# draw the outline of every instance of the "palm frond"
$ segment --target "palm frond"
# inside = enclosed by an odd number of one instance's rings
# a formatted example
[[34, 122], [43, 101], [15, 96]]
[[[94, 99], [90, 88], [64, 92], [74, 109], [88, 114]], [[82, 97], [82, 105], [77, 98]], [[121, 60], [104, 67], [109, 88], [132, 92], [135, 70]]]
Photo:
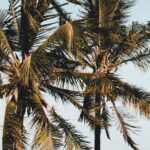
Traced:
[[11, 54], [12, 59], [15, 59], [15, 57], [13, 53], [13, 51], [11, 47], [5, 34], [3, 30], [2, 29], [1, 27], [0, 29], [0, 41], [2, 42], [1, 45], [2, 46], [1, 49], [5, 50], [6, 49], [9, 54]]
[[8, 14], [6, 10], [0, 10], [0, 29], [1, 27], [3, 30], [4, 26], [5, 28], [8, 22], [9, 18]]
[[130, 56], [128, 59], [122, 60], [120, 64], [124, 64], [125, 62], [125, 64], [129, 62], [133, 63], [135, 65], [141, 69], [143, 70], [147, 70], [149, 68], [150, 62], [150, 53], [148, 52], [147, 52], [143, 51], [145, 52], [140, 52], [134, 55], [135, 56]]
[[34, 15], [33, 17], [29, 10], [28, 6], [25, 4], [23, 8], [24, 14], [27, 18], [26, 18], [28, 21], [28, 27], [32, 29], [33, 30], [31, 31], [36, 33], [38, 30], [40, 26], [39, 25], [38, 21], [37, 21], [35, 17], [34, 19]]
[[131, 147], [132, 148], [135, 150], [139, 150], [139, 148], [138, 148], [136, 143], [134, 142], [129, 133], [129, 131], [131, 131], [136, 128], [136, 127], [129, 124], [125, 122], [124, 117], [126, 116], [123, 117], [116, 107], [115, 103], [113, 102], [112, 101], [114, 109], [117, 117], [119, 121], [120, 126], [120, 130], [123, 135], [124, 139]]
[[104, 127], [106, 134], [107, 138], [110, 139], [109, 129], [110, 125], [111, 117], [109, 111], [105, 102], [103, 102], [102, 107], [102, 111], [101, 118], [104, 125]]
[[[48, 11], [50, 3], [51, 3], [51, 0], [46, 0], [42, 1], [44, 0], [39, 0], [37, 5], [37, 9], [41, 15], [43, 15]], [[34, 6], [33, 4], [32, 6]]]
[[56, 113], [54, 109], [52, 109], [51, 112], [52, 118], [53, 116], [53, 120], [57, 125], [58, 127], [62, 129], [62, 131], [65, 135], [65, 147], [67, 150], [74, 149], [79, 149], [88, 150], [92, 149], [88, 146], [89, 143], [84, 139], [86, 138], [82, 136], [81, 133], [79, 133], [76, 129], [75, 131], [75, 127], [69, 123], [67, 122], [69, 121], [65, 120], [60, 116]]
[[[30, 100], [32, 111], [33, 111], [32, 116], [32, 127], [36, 127], [35, 136], [35, 137], [32, 148], [33, 147], [37, 147], [40, 148], [44, 150], [44, 148], [48, 149], [47, 145], [48, 147], [47, 143], [48, 144], [52, 146], [48, 148], [56, 149], [60, 147], [62, 145], [61, 142], [62, 139], [60, 138], [62, 137], [58, 127], [57, 127], [50, 122], [49, 119], [46, 114], [42, 106], [42, 104], [40, 98], [38, 94], [34, 93], [32, 97], [30, 95], [31, 101]], [[42, 138], [42, 143], [40, 143], [41, 141]]]
[[66, 103], [64, 102], [68, 103], [68, 102], [72, 104], [76, 107], [80, 109], [81, 109], [81, 106], [79, 104], [81, 103], [82, 93], [75, 91], [64, 89], [60, 88], [50, 85], [47, 84], [46, 87], [51, 94], [53, 96], [54, 96], [57, 101], [58, 101], [59, 98], [62, 102]]
[[27, 85], [29, 85], [29, 82], [34, 83], [35, 79], [35, 75], [31, 65], [31, 56], [29, 56], [25, 58], [22, 64], [20, 64], [19, 71], [19, 77], [22, 83], [22, 84]]
[[43, 44], [37, 49], [40, 50], [41, 50], [47, 47], [48, 47], [49, 44], [53, 43], [57, 42], [55, 43], [60, 43], [60, 39], [63, 43], [61, 43], [65, 46], [64, 47], [71, 49], [73, 40], [73, 29], [71, 24], [69, 23], [67, 23], [63, 25], [56, 30], [53, 34], [49, 36], [47, 40], [43, 42]]
[[32, 146], [33, 150], [36, 146], [37, 149], [44, 150], [50, 150], [55, 149], [53, 147], [53, 143], [51, 137], [48, 137], [51, 135], [48, 136], [46, 132], [43, 130], [44, 131], [41, 130], [38, 134], [38, 136], [37, 134], [34, 140], [34, 145]]
[[19, 30], [18, 17], [17, 19], [18, 14], [16, 13], [18, 10], [18, 4], [19, 0], [9, 0], [10, 8], [9, 7], [10, 13], [10, 14], [12, 17], [13, 23], [12, 23], [14, 26], [16, 32], [19, 32]]
[[131, 104], [131, 106], [137, 110], [140, 114], [145, 116], [149, 118], [150, 114], [150, 93], [145, 91], [142, 89], [124, 82], [123, 82], [116, 77], [114, 77], [110, 79], [112, 83], [112, 86], [117, 93], [117, 96], [122, 97], [120, 98], [124, 98], [123, 99], [124, 104]]

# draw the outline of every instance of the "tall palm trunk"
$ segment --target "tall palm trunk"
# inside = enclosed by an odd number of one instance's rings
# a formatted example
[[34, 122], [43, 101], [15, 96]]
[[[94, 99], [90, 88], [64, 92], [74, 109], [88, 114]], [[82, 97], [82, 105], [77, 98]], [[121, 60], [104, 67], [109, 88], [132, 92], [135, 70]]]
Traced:
[[[101, 150], [101, 127], [97, 125], [95, 125], [95, 146], [94, 150]], [[101, 102], [100, 95], [97, 91], [96, 93], [95, 100], [96, 105], [100, 106]], [[100, 119], [101, 115], [99, 114], [101, 113], [100, 108], [99, 110], [95, 112], [95, 117]]]
[[[24, 87], [20, 86], [18, 98], [16, 112], [16, 120], [18, 121], [17, 125], [18, 123], [18, 128], [17, 135], [18, 133], [17, 140], [15, 141], [16, 143], [16, 149], [14, 150], [23, 150], [23, 124], [25, 112], [25, 106], [24, 91]], [[23, 100], [24, 98], [24, 102]]]
[[23, 150], [23, 141], [22, 137], [23, 131], [23, 118], [21, 119], [19, 119], [19, 127], [18, 136], [19, 138], [16, 142], [16, 150]]
[[4, 127], [3, 136], [3, 149], [6, 150], [4, 149], [18, 150], [22, 150], [23, 148], [22, 140], [23, 126], [23, 113], [20, 112], [19, 116], [17, 112], [15, 111], [17, 110], [19, 112], [17, 108], [17, 106], [16, 101], [13, 100], [11, 101], [7, 104], [5, 115]]
[[[94, 150], [101, 150], [101, 127], [96, 125], [95, 126], [95, 145]], [[101, 97], [99, 92], [98, 89], [97, 84], [96, 86], [96, 91], [95, 100], [95, 104], [99, 106], [101, 105]], [[101, 1], [99, 0], [98, 3], [99, 13], [98, 28], [102, 27], [101, 26], [101, 11], [100, 9], [101, 5]], [[95, 113], [95, 117], [99, 119], [101, 118], [101, 108], [97, 111], [96, 109]], [[100, 50], [101, 45], [100, 36], [100, 32], [99, 34], [99, 52]], [[97, 67], [96, 65], [97, 69], [98, 69], [100, 65], [100, 62], [97, 60], [96, 59], [97, 63]], [[98, 58], [100, 56], [96, 57]]]
[[24, 112], [23, 114], [22, 104], [20, 104], [21, 106], [18, 110], [17, 116], [18, 124], [18, 137], [16, 141], [16, 150], [23, 150], [23, 124]]

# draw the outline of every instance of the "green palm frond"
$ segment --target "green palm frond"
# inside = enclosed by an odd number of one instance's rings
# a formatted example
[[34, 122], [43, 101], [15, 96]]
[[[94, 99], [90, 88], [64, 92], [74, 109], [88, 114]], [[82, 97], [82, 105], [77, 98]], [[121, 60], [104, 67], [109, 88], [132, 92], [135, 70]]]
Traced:
[[15, 58], [14, 53], [13, 55], [13, 51], [11, 47], [5, 34], [3, 30], [2, 29], [1, 27], [0, 29], [0, 35], [1, 47], [2, 45], [1, 49], [4, 50], [6, 49], [8, 53], [10, 53], [11, 54], [13, 59]]
[[67, 51], [63, 50], [60, 51], [58, 47], [57, 49], [56, 49], [48, 54], [49, 53], [45, 54], [52, 58], [54, 66], [59, 68], [63, 68], [67, 70], [74, 70], [81, 66], [82, 66], [80, 62], [73, 59], [74, 58], [69, 57], [69, 55]]
[[0, 10], [0, 28], [2, 28], [6, 27], [6, 25], [9, 19], [8, 14], [6, 11], [7, 10]]
[[34, 83], [36, 78], [33, 70], [31, 64], [31, 56], [28, 56], [28, 58], [27, 56], [19, 67], [19, 77], [22, 83], [22, 84], [27, 85], [29, 85], [29, 82], [32, 82], [34, 86]]
[[82, 1], [84, 2], [78, 1], [71, 1], [69, 0], [69, 1], [79, 5], [84, 8], [86, 12], [84, 16], [88, 21], [89, 23], [93, 25], [93, 30], [91, 27], [91, 30], [96, 31], [96, 29], [98, 34], [98, 25], [100, 21], [100, 23], [102, 28], [107, 28], [109, 31], [110, 27], [112, 29], [117, 29], [117, 27], [121, 25], [121, 24], [125, 22], [128, 15], [127, 14], [128, 9], [134, 4], [134, 0], [112, 0], [111, 2], [108, 0], [103, 0], [99, 1], [95, 0], [94, 1], [88, 0]]
[[114, 77], [110, 79], [112, 83], [112, 85], [115, 91], [117, 92], [117, 96], [118, 96], [123, 98], [123, 103], [127, 104], [131, 104], [131, 106], [133, 106], [140, 114], [145, 116], [149, 118], [150, 112], [150, 93], [143, 90], [144, 89], [138, 88], [135, 86], [123, 82], [116, 77]]
[[9, 62], [9, 55], [6, 49], [5, 51], [3, 48], [3, 51], [0, 47], [0, 71], [2, 71], [2, 68], [5, 66], [7, 61]]
[[[30, 104], [31, 102], [32, 116], [32, 127], [36, 127], [34, 143], [33, 141], [33, 147], [37, 147], [42, 149], [46, 148], [47, 150], [47, 144], [51, 145], [52, 150], [53, 149], [56, 149], [60, 147], [62, 145], [61, 142], [62, 139], [60, 138], [62, 137], [60, 132], [59, 129], [50, 122], [49, 119], [46, 114], [42, 106], [42, 104], [39, 95], [35, 93], [36, 94], [31, 94], [34, 96], [30, 97], [31, 99]], [[42, 138], [42, 143], [40, 143], [41, 141]]]
[[74, 105], [76, 107], [80, 109], [81, 109], [81, 106], [78, 104], [80, 104], [82, 99], [81, 100], [82, 96], [82, 93], [75, 91], [64, 89], [60, 88], [50, 85], [46, 84], [48, 85], [45, 86], [50, 93], [55, 99], [56, 100], [58, 101], [59, 99], [63, 102], [66, 103], [70, 103]]
[[28, 7], [27, 4], [24, 4], [23, 8], [24, 14], [27, 18], [26, 18], [28, 21], [29, 28], [31, 28], [33, 33], [35, 33], [33, 32], [37, 33], [39, 28], [40, 28], [38, 21], [37, 22], [36, 18], [34, 18], [30, 12]]
[[[39, 45], [44, 38], [52, 31], [53, 27], [55, 21], [50, 21], [56, 18], [58, 16], [55, 14], [51, 14], [51, 10], [54, 10], [54, 8], [50, 8], [50, 2], [52, 1], [46, 0], [44, 1], [32, 2], [28, 1], [23, 3], [21, 9], [21, 13], [20, 32], [20, 42], [23, 53], [27, 54], [27, 55], [29, 54], [29, 50], [32, 51], [35, 49], [35, 46]], [[36, 3], [35, 7], [33, 4], [35, 4]]]
[[[56, 30], [53, 34], [49, 36], [47, 40], [43, 42], [43, 44], [37, 49], [40, 50], [41, 50], [47, 47], [48, 47], [48, 45], [52, 43], [56, 43], [61, 44], [60, 41], [60, 40], [64, 43], [61, 43], [65, 46], [63, 47], [66, 48], [71, 49], [72, 48], [73, 36], [73, 29], [71, 24], [69, 23], [67, 23], [63, 25]], [[64, 45], [65, 44], [67, 45]]]
[[129, 131], [132, 131], [136, 129], [136, 127], [127, 123], [124, 119], [126, 117], [127, 119], [127, 115], [122, 116], [124, 115], [120, 113], [116, 106], [114, 102], [112, 102], [113, 104], [114, 110], [118, 119], [120, 126], [120, 131], [123, 135], [125, 141], [135, 150], [139, 150], [139, 147], [138, 149], [137, 145], [133, 140], [130, 135]]
[[50, 136], [50, 132], [49, 134], [44, 130], [41, 129], [37, 135], [36, 136], [34, 140], [34, 145], [31, 147], [34, 148], [36, 147], [37, 149], [44, 150], [53, 150], [54, 149], [53, 144], [52, 137]]
[[[59, 88], [49, 85], [47, 86], [49, 91], [52, 96], [54, 96], [54, 97], [57, 102], [59, 98], [63, 103], [69, 103], [75, 106], [78, 110], [82, 111], [82, 116], [85, 120], [91, 127], [91, 129], [94, 129], [94, 125], [97, 124], [99, 126], [104, 126], [104, 125], [101, 120], [98, 120], [100, 119], [94, 117], [93, 114], [88, 113], [87, 109], [86, 109], [81, 106], [82, 98], [83, 98], [83, 94], [78, 92], [73, 91]], [[90, 108], [91, 110], [95, 108], [94, 106]]]
[[69, 123], [56, 113], [54, 109], [52, 109], [51, 112], [51, 114], [53, 118], [52, 120], [56, 123], [58, 127], [62, 129], [62, 131], [65, 135], [65, 148], [68, 150], [73, 149], [77, 150], [79, 149], [88, 150], [92, 149], [88, 146], [89, 143], [84, 139], [86, 138], [82, 136], [81, 133], [80, 133], [76, 130], [75, 130], [74, 126]]
[[132, 55], [128, 58], [124, 59], [126, 60], [121, 60], [123, 61], [119, 64], [124, 64], [125, 62], [125, 64], [129, 62], [133, 63], [135, 65], [141, 69], [143, 70], [147, 70], [149, 68], [150, 62], [150, 52], [149, 52], [143, 51], [145, 52], [140, 52], [136, 54], [133, 56]]
[[10, 9], [9, 7], [10, 13], [11, 14], [13, 19], [12, 18], [13, 22], [12, 24], [13, 24], [16, 31], [17, 33], [19, 30], [18, 18], [16, 17], [18, 17], [18, 13], [15, 12], [17, 12], [19, 7], [18, 4], [19, 1], [17, 0], [9, 0], [10, 7], [9, 5]]
[[111, 116], [107, 106], [105, 102], [103, 102], [102, 106], [102, 110], [101, 119], [104, 125], [104, 127], [106, 134], [107, 138], [110, 139], [109, 127], [111, 126], [110, 121], [111, 123]]
[[[61, 52], [56, 50], [57, 51], [52, 51], [51, 53], [45, 52], [40, 53], [38, 51], [32, 54], [32, 58], [31, 63], [32, 67], [36, 73], [41, 79], [41, 80], [43, 83], [46, 79], [46, 82], [49, 82], [62, 83], [62, 87], [65, 83], [70, 83], [74, 86], [77, 86], [77, 82], [78, 83], [81, 85], [83, 85], [81, 81], [82, 78], [84, 78], [84, 73], [83, 75], [77, 72], [78, 71], [73, 71], [76, 68], [80, 66], [80, 63], [74, 60], [69, 58], [66, 56], [62, 50]], [[72, 69], [73, 72], [71, 72]]]

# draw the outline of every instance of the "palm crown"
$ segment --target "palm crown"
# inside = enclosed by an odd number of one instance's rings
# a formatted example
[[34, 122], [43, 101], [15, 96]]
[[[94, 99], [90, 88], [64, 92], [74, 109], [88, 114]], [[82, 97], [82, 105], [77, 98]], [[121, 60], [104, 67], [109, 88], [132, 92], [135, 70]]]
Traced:
[[[54, 0], [39, 0], [38, 2], [35, 0], [24, 1], [16, 0], [9, 0], [9, 11], [0, 11], [0, 72], [2, 76], [0, 80], [0, 94], [1, 98], [6, 97], [7, 101], [7, 106], [5, 114], [4, 130], [3, 135], [3, 149], [22, 149], [26, 144], [26, 131], [23, 123], [25, 115], [31, 118], [32, 125], [35, 134], [32, 148], [36, 148], [45, 150], [52, 149], [57, 149], [63, 146], [69, 149], [91, 149], [88, 145], [88, 143], [82, 135], [66, 120], [56, 113], [55, 109], [46, 102], [42, 92], [49, 93], [57, 99], [60, 99], [64, 102], [68, 102], [73, 104], [81, 110], [80, 99], [82, 95], [80, 92], [64, 89], [66, 83], [76, 87], [77, 83], [82, 84], [78, 74], [79, 73], [74, 72], [75, 68], [79, 66], [81, 63], [73, 59], [74, 52], [72, 50], [72, 26], [69, 22], [62, 25], [56, 30], [54, 30], [54, 25], [58, 25], [55, 22], [59, 15], [64, 19], [69, 21], [65, 12], [61, 9], [61, 5]], [[2, 80], [6, 78], [5, 82]]]
[[[127, 0], [87, 0], [83, 1], [77, 0], [67, 0], [73, 3], [82, 7], [81, 24], [80, 28], [85, 36], [84, 35], [85, 46], [82, 44], [83, 62], [94, 71], [91, 74], [91, 80], [86, 81], [86, 86], [84, 102], [83, 107], [89, 114], [93, 114], [92, 108], [95, 108], [95, 118], [102, 120], [102, 126], [105, 130], [108, 138], [110, 138], [108, 129], [111, 124], [111, 116], [109, 108], [109, 103], [112, 103], [113, 108], [116, 115], [120, 123], [121, 131], [126, 142], [134, 149], [138, 149], [136, 144], [131, 137], [129, 131], [134, 129], [135, 127], [126, 122], [129, 116], [122, 113], [116, 106], [117, 100], [121, 100], [126, 107], [128, 104], [141, 114], [149, 118], [150, 112], [150, 107], [149, 103], [150, 99], [150, 94], [142, 89], [124, 82], [118, 77], [117, 73], [117, 69], [128, 62], [133, 63], [137, 67], [143, 70], [149, 69], [150, 61], [150, 54], [148, 45], [150, 36], [150, 28], [148, 24], [144, 25], [136, 23], [136, 22], [131, 25], [133, 26], [127, 26], [126, 22], [128, 17], [127, 10], [133, 5], [135, 1]], [[95, 150], [100, 150], [100, 139], [101, 127], [96, 125], [95, 128]], [[87, 121], [92, 128], [94, 128], [84, 117], [81, 112], [81, 119]]]

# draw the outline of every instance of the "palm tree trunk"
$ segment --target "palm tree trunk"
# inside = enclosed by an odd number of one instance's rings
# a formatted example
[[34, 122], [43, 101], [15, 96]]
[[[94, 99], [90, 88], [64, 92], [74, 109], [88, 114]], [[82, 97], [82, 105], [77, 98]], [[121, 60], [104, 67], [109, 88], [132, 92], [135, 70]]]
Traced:
[[3, 148], [4, 150], [8, 149], [15, 150], [21, 150], [23, 149], [22, 140], [23, 124], [23, 113], [19, 113], [21, 114], [19, 116], [17, 112], [16, 114], [17, 106], [16, 101], [12, 100], [7, 104], [6, 108], [4, 124], [3, 133]]
[[[101, 150], [101, 127], [97, 125], [95, 125], [95, 145], [94, 150]], [[96, 94], [95, 101], [96, 105], [100, 106], [101, 102], [100, 95], [97, 91]], [[97, 110], [95, 113], [95, 117], [100, 119], [101, 115], [100, 117], [100, 111], [101, 113], [100, 108], [98, 112]]]
[[[94, 150], [101, 150], [101, 127], [96, 125], [95, 126], [95, 145]], [[95, 100], [95, 104], [99, 106], [101, 105], [101, 97], [99, 91], [97, 89], [97, 83], [96, 85], [96, 93]], [[100, 9], [101, 5], [101, 1], [99, 0], [98, 3], [99, 10], [97, 11], [99, 11], [99, 15], [98, 26], [100, 29], [101, 25], [101, 7]], [[99, 119], [101, 118], [101, 109], [100, 107], [99, 111], [95, 111], [95, 117]], [[99, 35], [99, 47], [101, 45], [100, 36], [100, 32]], [[99, 64], [100, 65], [98, 61], [97, 63], [97, 68], [99, 68]]]
[[[18, 100], [17, 117], [16, 115], [16, 117], [18, 121], [18, 133], [17, 131], [18, 137], [16, 141], [16, 150], [22, 150], [23, 148], [23, 123], [25, 111], [23, 107], [23, 101], [21, 100], [22, 98], [20, 97], [24, 94], [22, 94], [19, 96], [20, 100]], [[22, 88], [20, 88], [20, 93], [23, 93]]]
[[18, 137], [20, 138], [17, 138], [16, 143], [16, 150], [23, 150], [23, 141], [22, 137], [23, 131], [23, 115], [21, 118], [20, 116], [18, 120], [19, 120], [18, 134]]

